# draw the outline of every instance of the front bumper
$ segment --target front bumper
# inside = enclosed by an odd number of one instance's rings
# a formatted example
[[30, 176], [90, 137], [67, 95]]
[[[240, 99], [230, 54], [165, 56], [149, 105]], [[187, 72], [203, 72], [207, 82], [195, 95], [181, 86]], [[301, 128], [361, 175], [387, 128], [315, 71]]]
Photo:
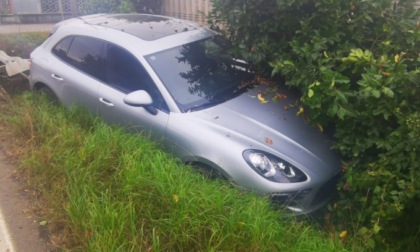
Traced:
[[276, 193], [270, 195], [270, 199], [275, 205], [289, 210], [295, 215], [308, 214], [314, 212], [319, 209], [325, 206], [337, 193], [337, 188], [336, 186], [341, 174], [337, 174], [321, 186], [317, 188], [306, 189], [301, 191], [294, 192], [290, 192]]

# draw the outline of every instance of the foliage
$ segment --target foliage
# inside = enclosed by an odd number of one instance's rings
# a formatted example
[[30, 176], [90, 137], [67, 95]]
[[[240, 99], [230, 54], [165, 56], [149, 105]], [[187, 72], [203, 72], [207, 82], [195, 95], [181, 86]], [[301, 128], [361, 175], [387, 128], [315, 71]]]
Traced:
[[107, 13], [128, 13], [132, 12], [153, 13], [157, 13], [160, 11], [162, 4], [162, 0], [87, 0], [84, 7], [82, 11], [86, 14]]
[[0, 49], [6, 52], [10, 56], [18, 56], [24, 58], [29, 58], [30, 53], [45, 40], [48, 36], [48, 32], [32, 32], [30, 33], [23, 33], [9, 34], [6, 36], [0, 34]]
[[162, 10], [161, 9], [163, 3], [163, 0], [131, 0], [137, 12], [148, 13], [158, 13]]
[[134, 7], [130, 1], [128, 0], [87, 0], [85, 4], [85, 6], [83, 6], [82, 12], [85, 14], [110, 13], [134, 12]]
[[420, 235], [419, 225], [403, 226], [397, 220], [418, 220], [414, 210], [420, 197], [420, 147], [419, 143], [420, 135], [420, 40], [420, 30], [419, 11], [412, 8], [412, 1], [401, 1], [397, 4], [390, 0], [252, 0], [245, 1], [232, 0], [213, 0], [212, 26], [223, 26], [226, 34], [234, 43], [236, 52], [264, 73], [272, 72], [273, 77], [282, 77], [287, 85], [299, 88], [302, 93], [302, 101], [308, 109], [313, 123], [335, 127], [336, 147], [343, 155], [344, 180], [339, 186], [342, 197], [333, 210], [340, 223], [347, 222], [350, 211], [356, 217], [353, 222], [353, 235], [370, 248], [380, 245], [395, 248], [414, 246], [413, 240], [408, 244], [398, 243], [403, 228], [411, 238]]
[[302, 222], [280, 217], [283, 212], [273, 209], [267, 198], [241, 191], [222, 180], [207, 180], [164, 151], [154, 143], [138, 134], [129, 134], [118, 128], [110, 126], [89, 114], [76, 108], [67, 109], [53, 105], [28, 92], [14, 100], [14, 105], [0, 111], [0, 118], [4, 118], [15, 135], [22, 139], [27, 149], [22, 169], [29, 173], [30, 180], [36, 190], [43, 194], [46, 218], [41, 224], [52, 230], [62, 230], [62, 232], [51, 234], [53, 238], [63, 237], [67, 243], [60, 249], [83, 251], [343, 251], [343, 246], [336, 240], [328, 238], [318, 230]]

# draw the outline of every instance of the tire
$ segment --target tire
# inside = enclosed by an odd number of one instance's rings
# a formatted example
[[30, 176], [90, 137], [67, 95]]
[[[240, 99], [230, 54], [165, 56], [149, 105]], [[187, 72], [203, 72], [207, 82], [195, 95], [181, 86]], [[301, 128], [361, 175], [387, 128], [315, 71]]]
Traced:
[[59, 101], [57, 97], [53, 91], [48, 87], [47, 86], [43, 86], [37, 89], [37, 93], [44, 96], [50, 101], [53, 103], [59, 103]]

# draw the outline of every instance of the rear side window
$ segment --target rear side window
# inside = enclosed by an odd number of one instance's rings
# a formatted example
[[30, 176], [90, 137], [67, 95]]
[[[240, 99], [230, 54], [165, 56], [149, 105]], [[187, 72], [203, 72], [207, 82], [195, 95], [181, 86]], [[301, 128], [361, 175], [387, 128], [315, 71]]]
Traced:
[[53, 48], [52, 53], [54, 54], [61, 59], [65, 61], [66, 61], [67, 54], [71, 44], [73, 37], [67, 37], [62, 40]]
[[106, 62], [105, 51], [106, 43], [101, 40], [93, 38], [76, 36], [75, 38], [69, 37], [64, 39], [57, 44], [53, 49], [53, 53], [61, 59], [85, 73], [89, 75], [102, 81], [106, 81]]

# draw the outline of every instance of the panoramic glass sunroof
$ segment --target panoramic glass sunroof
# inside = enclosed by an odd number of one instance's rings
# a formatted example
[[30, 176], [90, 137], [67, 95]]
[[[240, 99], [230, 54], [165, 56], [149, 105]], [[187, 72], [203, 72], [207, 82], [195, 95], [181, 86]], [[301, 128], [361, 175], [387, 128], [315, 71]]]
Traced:
[[93, 17], [90, 19], [84, 19], [85, 22], [94, 25], [98, 25], [123, 31], [144, 40], [151, 41], [168, 36], [178, 33], [197, 29], [196, 27], [187, 23], [181, 21], [169, 19], [165, 17], [137, 14], [116, 14], [112, 15], [106, 15]]

